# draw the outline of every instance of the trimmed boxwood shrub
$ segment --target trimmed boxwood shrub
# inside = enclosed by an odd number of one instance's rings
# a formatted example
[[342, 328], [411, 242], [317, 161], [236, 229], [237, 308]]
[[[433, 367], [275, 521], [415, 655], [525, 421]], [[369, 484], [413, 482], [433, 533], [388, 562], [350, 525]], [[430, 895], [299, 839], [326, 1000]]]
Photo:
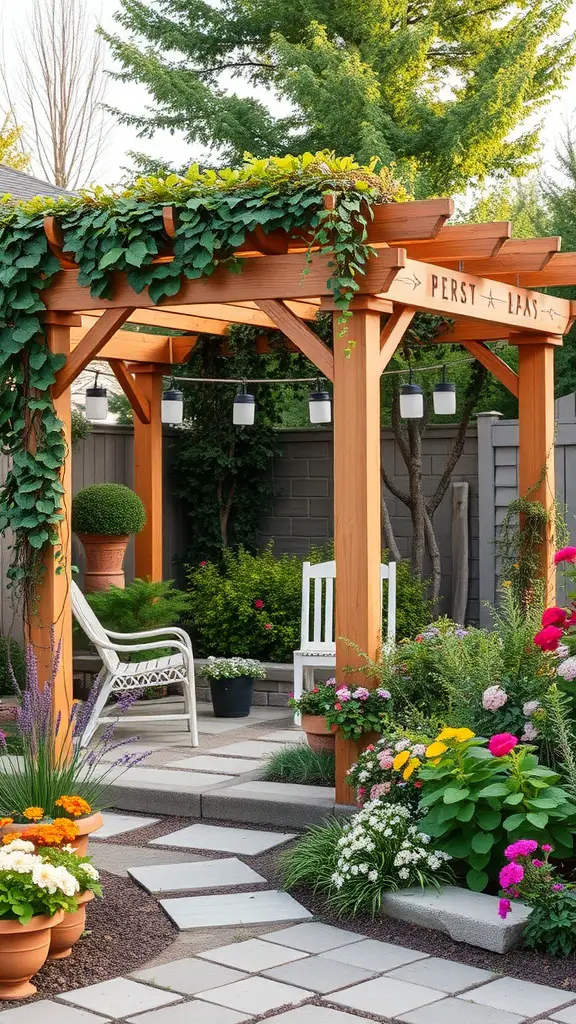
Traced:
[[72, 509], [72, 529], [78, 534], [99, 534], [113, 536], [140, 533], [146, 522], [146, 515], [144, 506], [140, 498], [127, 486], [113, 483], [91, 485], [80, 492], [73, 498]]

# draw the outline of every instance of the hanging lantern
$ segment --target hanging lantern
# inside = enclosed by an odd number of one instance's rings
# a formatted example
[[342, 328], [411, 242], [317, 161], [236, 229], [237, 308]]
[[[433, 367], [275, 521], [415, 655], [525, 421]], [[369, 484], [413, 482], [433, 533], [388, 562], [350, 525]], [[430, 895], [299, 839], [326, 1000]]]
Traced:
[[92, 421], [99, 421], [106, 420], [108, 415], [108, 400], [107, 389], [98, 386], [98, 379], [99, 373], [96, 372], [93, 386], [86, 389], [85, 396], [85, 415], [87, 420]]
[[163, 424], [176, 425], [181, 424], [183, 420], [184, 400], [183, 392], [175, 387], [175, 383], [173, 379], [168, 388], [162, 392], [161, 411], [161, 421]]
[[409, 383], [401, 385], [400, 398], [400, 415], [402, 419], [417, 419], [422, 418], [424, 414], [423, 391], [419, 385], [413, 383], [412, 376], [412, 371], [410, 368]]
[[233, 406], [233, 424], [237, 426], [248, 426], [254, 424], [255, 416], [255, 396], [246, 392], [246, 383], [243, 383], [234, 399]]
[[456, 412], [456, 388], [454, 384], [446, 381], [446, 367], [444, 364], [443, 371], [442, 381], [435, 385], [433, 393], [433, 402], [434, 412], [438, 415], [454, 415]]
[[320, 380], [318, 377], [316, 385], [316, 390], [311, 392], [309, 398], [309, 416], [311, 424], [321, 424], [330, 423], [332, 418], [331, 413], [331, 401], [329, 392], [320, 389]]

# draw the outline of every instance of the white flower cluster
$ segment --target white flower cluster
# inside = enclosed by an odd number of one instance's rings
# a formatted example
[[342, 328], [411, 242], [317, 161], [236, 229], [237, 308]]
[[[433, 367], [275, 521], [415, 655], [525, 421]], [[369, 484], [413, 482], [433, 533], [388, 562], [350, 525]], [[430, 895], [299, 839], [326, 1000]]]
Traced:
[[92, 881], [98, 881], [100, 877], [98, 870], [90, 863], [83, 863], [78, 866], [78, 870], [85, 876]]
[[345, 833], [338, 842], [338, 859], [332, 882], [336, 889], [342, 889], [344, 885], [362, 876], [370, 882], [393, 889], [399, 882], [409, 884], [411, 880], [418, 881], [416, 874], [428, 871], [436, 873], [451, 857], [445, 852], [427, 849], [431, 838], [420, 831], [412, 822], [413, 814], [409, 808], [398, 804], [385, 803], [377, 799], [366, 804], [363, 809], [350, 820]]
[[68, 870], [62, 866], [56, 866], [44, 862], [41, 857], [34, 853], [34, 845], [30, 842], [19, 840], [15, 840], [0, 849], [0, 871], [14, 872], [20, 874], [30, 874], [32, 883], [39, 888], [44, 889], [53, 894], [59, 891], [70, 898], [78, 892], [80, 887], [78, 882]]
[[223, 679], [236, 678], [242, 676], [247, 676], [254, 679], [266, 679], [266, 671], [259, 661], [252, 659], [244, 659], [239, 657], [221, 658], [210, 656], [201, 670], [201, 675], [206, 678], [211, 679]]

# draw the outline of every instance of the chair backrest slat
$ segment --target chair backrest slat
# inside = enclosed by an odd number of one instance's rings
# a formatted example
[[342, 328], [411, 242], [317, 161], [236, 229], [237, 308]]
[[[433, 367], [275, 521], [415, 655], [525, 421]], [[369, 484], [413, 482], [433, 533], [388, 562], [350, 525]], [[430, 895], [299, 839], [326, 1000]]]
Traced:
[[322, 604], [323, 580], [319, 575], [314, 578], [314, 626], [313, 637], [315, 645], [322, 642]]
[[73, 613], [82, 630], [97, 649], [103, 663], [113, 673], [119, 664], [119, 658], [117, 653], [101, 647], [101, 643], [109, 643], [109, 639], [100, 622], [77, 585], [73, 580], [71, 586], [71, 593]]
[[324, 618], [324, 638], [326, 643], [334, 644], [334, 578], [330, 577], [326, 579]]
[[[302, 583], [301, 634], [301, 651], [335, 652], [334, 625], [334, 607], [336, 568], [336, 562], [332, 561], [313, 564], [307, 561], [303, 563]], [[396, 631], [396, 562], [380, 565], [381, 599], [383, 592], [383, 581], [388, 580], [386, 638], [393, 641]], [[311, 610], [312, 612], [312, 631], [311, 628]], [[312, 579], [314, 583], [313, 589], [311, 585]]]

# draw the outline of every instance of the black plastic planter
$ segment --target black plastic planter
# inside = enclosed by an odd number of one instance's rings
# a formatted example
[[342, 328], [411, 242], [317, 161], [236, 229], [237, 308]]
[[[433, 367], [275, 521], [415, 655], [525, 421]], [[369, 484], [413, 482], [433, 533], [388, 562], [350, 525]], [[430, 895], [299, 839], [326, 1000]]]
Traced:
[[215, 717], [222, 718], [228, 718], [247, 717], [251, 710], [254, 679], [248, 676], [239, 676], [231, 678], [210, 679], [210, 689]]

